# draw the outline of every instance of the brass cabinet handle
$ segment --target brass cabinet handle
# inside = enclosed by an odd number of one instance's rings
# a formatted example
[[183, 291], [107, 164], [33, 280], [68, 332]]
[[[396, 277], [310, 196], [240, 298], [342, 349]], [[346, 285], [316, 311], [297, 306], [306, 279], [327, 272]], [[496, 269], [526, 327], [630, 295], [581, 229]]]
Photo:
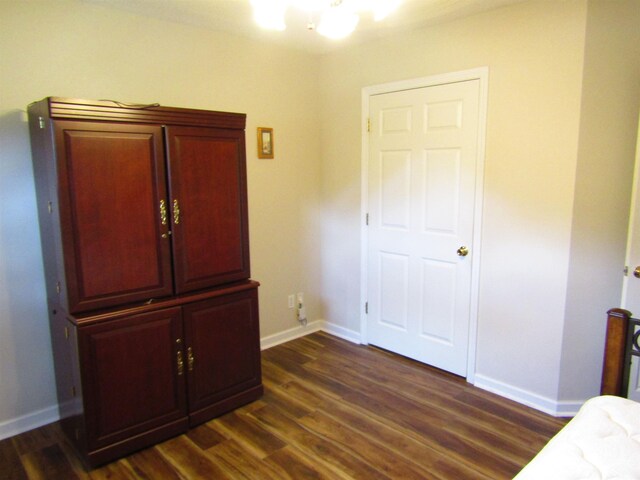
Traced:
[[177, 364], [178, 376], [179, 376], [183, 375], [184, 371], [184, 367], [183, 354], [181, 350], [177, 350]]
[[179, 204], [177, 199], [173, 199], [173, 218], [174, 224], [179, 224], [180, 218], [180, 213]]
[[166, 203], [164, 199], [160, 200], [160, 206], [159, 204], [161, 223], [163, 225], [167, 225], [167, 214]]
[[468, 255], [469, 251], [467, 247], [466, 246], [462, 246], [457, 250], [456, 254], [463, 257]]
[[183, 375], [184, 371], [184, 363], [182, 349], [181, 351], [182, 339], [177, 337], [176, 342], [176, 343], [179, 347], [177, 351], [177, 372], [178, 376], [179, 376]]
[[191, 347], [188, 347], [187, 352], [187, 357], [188, 371], [191, 372], [193, 371], [194, 363], [195, 361], [192, 349]]
[[640, 266], [637, 266], [634, 270], [633, 274], [635, 278], [640, 278]]

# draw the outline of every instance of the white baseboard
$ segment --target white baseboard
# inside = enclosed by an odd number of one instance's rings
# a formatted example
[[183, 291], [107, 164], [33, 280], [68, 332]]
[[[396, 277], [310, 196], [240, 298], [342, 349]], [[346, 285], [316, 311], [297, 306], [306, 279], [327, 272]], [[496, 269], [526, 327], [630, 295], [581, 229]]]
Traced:
[[0, 423], [0, 440], [5, 439], [59, 420], [59, 414], [58, 405], [54, 405], [19, 417], [11, 420]]
[[474, 386], [538, 410], [544, 413], [558, 417], [569, 417], [574, 416], [585, 401], [556, 401], [514, 386], [492, 379], [476, 372]]
[[555, 416], [560, 417], [574, 417], [578, 412], [580, 408], [588, 399], [580, 401], [561, 401], [557, 402]]
[[261, 338], [261, 351], [278, 345], [310, 334], [322, 330], [322, 328], [324, 321], [320, 320], [315, 320], [317, 321], [310, 322], [305, 326], [301, 325], [263, 338]]
[[305, 326], [301, 325], [279, 333], [268, 336], [261, 339], [261, 351], [275, 346], [310, 334], [319, 331], [324, 331], [338, 337], [354, 343], [360, 344], [360, 333], [332, 323], [322, 320], [318, 320], [310, 322]]
[[321, 330], [340, 338], [356, 344], [362, 344], [360, 332], [348, 329], [339, 325], [325, 321], [322, 321], [323, 323]]

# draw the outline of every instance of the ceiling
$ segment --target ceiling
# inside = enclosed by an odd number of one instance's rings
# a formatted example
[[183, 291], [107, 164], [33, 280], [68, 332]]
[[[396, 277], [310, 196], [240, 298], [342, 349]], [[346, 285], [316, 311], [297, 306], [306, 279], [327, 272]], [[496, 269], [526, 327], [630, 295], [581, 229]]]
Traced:
[[523, 0], [404, 0], [399, 9], [383, 21], [375, 23], [370, 15], [363, 14], [355, 33], [346, 39], [338, 40], [329, 40], [306, 28], [309, 18], [306, 13], [290, 8], [286, 18], [287, 28], [284, 32], [266, 31], [259, 28], [253, 20], [250, 0], [81, 0], [85, 2], [128, 11], [136, 14], [205, 28], [218, 31], [223, 31], [301, 49], [313, 53], [324, 53], [342, 47], [372, 40], [403, 31], [407, 31], [455, 19], [509, 4], [516, 3]]

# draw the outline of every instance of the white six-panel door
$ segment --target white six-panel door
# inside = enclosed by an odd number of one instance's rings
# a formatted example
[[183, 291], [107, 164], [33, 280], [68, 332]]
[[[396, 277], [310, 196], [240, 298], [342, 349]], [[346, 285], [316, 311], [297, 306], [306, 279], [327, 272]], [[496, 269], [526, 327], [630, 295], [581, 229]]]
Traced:
[[367, 338], [369, 343], [463, 376], [467, 374], [468, 347], [474, 228], [475, 189], [479, 126], [479, 79], [370, 96], [369, 102], [370, 121], [368, 170], [367, 285]]

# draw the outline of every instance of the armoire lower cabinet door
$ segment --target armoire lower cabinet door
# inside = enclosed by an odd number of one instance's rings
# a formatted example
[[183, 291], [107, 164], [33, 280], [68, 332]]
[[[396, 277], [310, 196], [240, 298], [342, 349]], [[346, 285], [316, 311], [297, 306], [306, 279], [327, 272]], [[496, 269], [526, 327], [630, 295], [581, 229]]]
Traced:
[[144, 435], [148, 434], [156, 439], [162, 436], [163, 427], [174, 433], [187, 427], [187, 413], [183, 333], [180, 307], [173, 307], [79, 328], [78, 336], [87, 436], [87, 446], [89, 451], [102, 448], [124, 441], [133, 441], [138, 448], [145, 446]]
[[256, 399], [262, 394], [259, 338], [258, 305], [257, 288], [195, 303], [183, 307], [188, 368], [188, 390], [190, 417], [190, 425], [195, 425]]

